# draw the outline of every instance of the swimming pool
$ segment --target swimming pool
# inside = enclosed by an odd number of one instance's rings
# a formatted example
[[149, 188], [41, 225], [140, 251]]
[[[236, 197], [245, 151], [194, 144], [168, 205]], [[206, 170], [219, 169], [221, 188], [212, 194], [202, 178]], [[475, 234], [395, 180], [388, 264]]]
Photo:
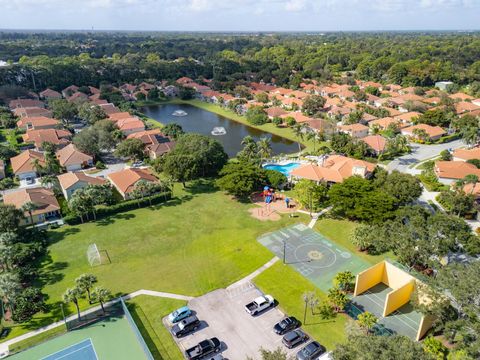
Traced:
[[282, 164], [284, 165], [274, 164], [267, 164], [262, 167], [266, 168], [264, 169], [277, 171], [287, 176], [289, 176], [292, 170], [300, 166], [302, 164], [295, 162], [291, 162], [293, 163]]

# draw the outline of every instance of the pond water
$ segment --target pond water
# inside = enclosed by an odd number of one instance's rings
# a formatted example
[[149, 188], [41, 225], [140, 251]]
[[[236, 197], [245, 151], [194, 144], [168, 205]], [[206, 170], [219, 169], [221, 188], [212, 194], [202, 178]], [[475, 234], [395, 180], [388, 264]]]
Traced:
[[[199, 133], [213, 138], [222, 143], [226, 153], [231, 157], [235, 156], [242, 148], [241, 142], [243, 138], [250, 135], [257, 141], [264, 136], [271, 140], [273, 154], [284, 154], [293, 153], [298, 151], [298, 143], [289, 140], [245, 125], [234, 121], [217, 114], [204, 110], [188, 104], [166, 104], [164, 105], [148, 106], [140, 109], [145, 115], [164, 124], [175, 123], [180, 124], [185, 131]], [[225, 135], [216, 136], [211, 134], [212, 130], [216, 127], [223, 127], [226, 131]], [[182, 110], [186, 112], [187, 116], [174, 116], [173, 113], [178, 110]]]

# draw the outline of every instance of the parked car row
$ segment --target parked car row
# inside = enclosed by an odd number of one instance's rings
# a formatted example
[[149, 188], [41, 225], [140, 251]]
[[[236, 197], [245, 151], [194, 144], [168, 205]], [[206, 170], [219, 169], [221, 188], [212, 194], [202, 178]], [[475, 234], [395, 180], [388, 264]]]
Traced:
[[[273, 326], [273, 331], [279, 335], [283, 335], [282, 341], [283, 345], [290, 349], [294, 348], [309, 341], [309, 336], [304, 331], [300, 329], [301, 323], [294, 317], [286, 317]], [[314, 360], [326, 352], [326, 348], [316, 341], [312, 341], [296, 353], [296, 360]]]
[[[201, 322], [188, 306], [180, 308], [169, 314], [168, 319], [172, 325], [170, 332], [176, 337], [179, 338], [194, 332], [200, 328]], [[224, 360], [224, 357], [219, 353], [222, 345], [219, 339], [215, 337], [203, 340], [196, 345], [186, 350], [185, 353], [186, 358], [190, 360]]]

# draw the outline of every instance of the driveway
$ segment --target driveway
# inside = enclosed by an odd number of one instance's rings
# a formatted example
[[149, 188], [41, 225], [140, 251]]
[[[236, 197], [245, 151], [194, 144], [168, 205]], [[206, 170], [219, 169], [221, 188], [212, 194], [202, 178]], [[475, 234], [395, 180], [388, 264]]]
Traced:
[[128, 164], [124, 163], [117, 163], [115, 164], [107, 165], [107, 168], [98, 172], [94, 173], [88, 174], [88, 170], [87, 173], [88, 175], [94, 177], [99, 177], [106, 178], [106, 174], [107, 175], [111, 173], [120, 171], [126, 168]]
[[438, 156], [441, 151], [449, 149], [455, 149], [460, 148], [465, 146], [462, 140], [457, 140], [442, 144], [429, 145], [425, 145], [413, 143], [410, 144], [412, 151], [411, 153], [397, 158], [392, 161], [387, 165], [387, 169], [390, 171], [396, 170], [407, 173], [416, 174], [418, 170], [413, 169], [412, 165], [416, 164], [428, 159]]
[[195, 333], [180, 339], [175, 339], [182, 352], [207, 338], [216, 337], [222, 342], [222, 355], [229, 360], [242, 360], [247, 358], [260, 359], [259, 350], [261, 348], [272, 350], [281, 347], [291, 355], [295, 354], [303, 345], [289, 351], [281, 343], [282, 336], [276, 335], [273, 331], [273, 326], [285, 316], [277, 307], [269, 309], [254, 318], [245, 312], [244, 305], [263, 294], [250, 283], [245, 283], [239, 286], [227, 290], [223, 289], [214, 291], [190, 301], [189, 306], [196, 314], [202, 324], [202, 328]]

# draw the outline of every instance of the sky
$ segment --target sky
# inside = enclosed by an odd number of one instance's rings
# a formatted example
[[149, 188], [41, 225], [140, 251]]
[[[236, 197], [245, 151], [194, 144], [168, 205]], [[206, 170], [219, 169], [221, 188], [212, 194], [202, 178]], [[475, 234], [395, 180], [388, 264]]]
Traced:
[[480, 28], [480, 0], [0, 0], [0, 29], [60, 29], [83, 30], [132, 30], [167, 31], [307, 31], [398, 30], [476, 30]]

